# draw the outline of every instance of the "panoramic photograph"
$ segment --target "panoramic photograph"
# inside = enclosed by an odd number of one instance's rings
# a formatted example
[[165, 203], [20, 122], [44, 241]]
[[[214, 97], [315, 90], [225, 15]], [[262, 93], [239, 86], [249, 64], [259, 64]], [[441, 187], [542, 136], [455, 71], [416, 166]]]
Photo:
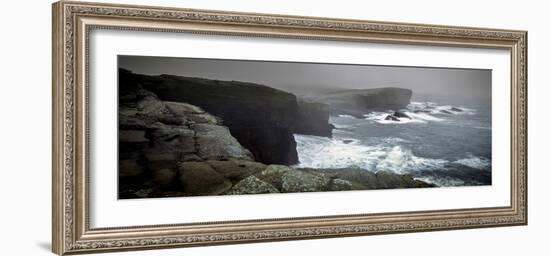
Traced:
[[118, 56], [118, 199], [312, 192], [389, 189], [418, 189], [492, 185], [491, 153], [492, 139], [491, 116], [491, 70], [429, 67], [415, 67], [317, 63], [132, 56]]

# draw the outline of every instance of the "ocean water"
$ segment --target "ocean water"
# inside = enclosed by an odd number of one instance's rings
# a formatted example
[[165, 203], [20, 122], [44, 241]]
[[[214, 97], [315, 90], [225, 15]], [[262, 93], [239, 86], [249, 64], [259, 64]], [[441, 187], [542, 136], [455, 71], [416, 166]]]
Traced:
[[335, 127], [332, 138], [295, 134], [299, 161], [296, 167], [325, 168], [335, 168], [358, 167], [370, 172], [390, 171], [400, 174], [409, 174], [415, 178], [441, 186], [491, 185], [491, 101], [467, 98], [424, 96], [426, 97], [415, 97], [403, 112], [412, 118], [399, 118], [400, 122], [383, 120], [392, 111], [365, 113], [364, 118], [356, 118], [344, 115], [330, 117], [330, 121]]

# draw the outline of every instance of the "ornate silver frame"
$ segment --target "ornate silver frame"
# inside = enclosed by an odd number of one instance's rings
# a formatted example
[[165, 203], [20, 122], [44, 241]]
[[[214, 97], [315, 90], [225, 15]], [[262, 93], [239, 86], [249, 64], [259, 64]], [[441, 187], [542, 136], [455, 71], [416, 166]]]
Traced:
[[[60, 254], [207, 245], [332, 237], [489, 227], [527, 224], [527, 31], [520, 31], [367, 21], [228, 12], [60, 1], [53, 5], [53, 241], [53, 252]], [[195, 224], [179, 224], [139, 227], [123, 227], [104, 229], [90, 229], [88, 222], [88, 195], [87, 191], [88, 155], [87, 141], [88, 117], [87, 97], [88, 81], [87, 67], [88, 33], [94, 29], [114, 29], [235, 35], [257, 37], [269, 37], [370, 42], [509, 49], [511, 53], [511, 101], [512, 105], [511, 128], [511, 206], [504, 207], [369, 214], [338, 216], [321, 216], [297, 218], [222, 222]]]

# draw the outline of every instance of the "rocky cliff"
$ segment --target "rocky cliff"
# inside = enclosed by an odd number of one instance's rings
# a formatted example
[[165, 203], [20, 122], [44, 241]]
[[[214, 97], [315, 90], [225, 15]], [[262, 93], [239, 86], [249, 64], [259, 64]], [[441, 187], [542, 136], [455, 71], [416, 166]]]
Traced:
[[406, 107], [410, 102], [412, 91], [408, 89], [389, 87], [383, 88], [347, 90], [316, 97], [313, 100], [329, 105], [331, 114], [343, 114], [350, 115], [362, 118], [364, 114], [370, 111], [375, 111], [398, 110]]
[[[220, 119], [207, 113], [199, 107], [184, 103], [160, 101], [154, 93], [138, 87], [133, 90], [126, 90], [119, 96], [119, 185], [121, 198], [137, 197], [141, 194], [148, 195], [152, 190], [163, 191], [175, 190], [193, 193], [215, 194], [231, 187], [231, 183], [221, 178], [214, 172], [198, 168], [189, 168], [188, 162], [199, 161], [219, 161], [231, 159], [236, 162], [243, 161], [254, 161], [253, 156], [247, 149], [241, 146], [235, 138], [231, 136], [228, 128], [222, 125]], [[201, 182], [193, 182], [194, 179], [207, 179], [209, 183], [199, 188], [195, 187]]]
[[[249, 150], [257, 161], [269, 164], [294, 164], [298, 162], [295, 141], [292, 133], [312, 134], [326, 136], [330, 136], [332, 130], [328, 122], [328, 111], [316, 105], [309, 105], [299, 104], [295, 95], [263, 85], [234, 81], [223, 81], [167, 75], [150, 76], [135, 74], [120, 68], [119, 73], [119, 84], [121, 92], [139, 86], [154, 93], [163, 101], [180, 102], [188, 103], [202, 108], [207, 112], [220, 118], [240, 144]], [[305, 106], [306, 110], [300, 110], [300, 106]], [[307, 117], [307, 121], [301, 121], [303, 117]]]
[[310, 102], [302, 99], [298, 99], [298, 107], [297, 120], [295, 129], [295, 133], [304, 134], [314, 135], [327, 137], [331, 137], [334, 126], [329, 123], [329, 119], [330, 111], [329, 105], [321, 103], [315, 102]]
[[431, 185], [408, 177], [390, 173], [384, 174], [373, 174], [363, 170], [348, 169], [330, 170], [297, 169], [281, 165], [268, 165], [255, 161], [251, 152], [240, 144], [233, 136], [220, 118], [205, 111], [200, 107], [187, 103], [163, 101], [155, 94], [139, 86], [120, 88], [119, 108], [119, 198], [139, 198], [233, 194], [282, 193], [293, 192], [324, 191], [408, 187], [423, 187]]

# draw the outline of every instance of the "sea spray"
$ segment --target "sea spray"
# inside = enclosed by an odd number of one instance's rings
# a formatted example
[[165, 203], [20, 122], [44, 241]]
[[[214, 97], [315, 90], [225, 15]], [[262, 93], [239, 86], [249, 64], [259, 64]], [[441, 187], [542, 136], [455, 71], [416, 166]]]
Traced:
[[399, 146], [384, 145], [368, 146], [363, 144], [358, 140], [350, 138], [336, 138], [332, 139], [318, 136], [294, 134], [297, 145], [299, 164], [295, 167], [303, 167], [323, 169], [330, 168], [346, 168], [353, 167], [375, 172], [383, 170], [403, 174], [418, 170], [443, 168], [447, 161], [442, 159], [432, 159], [415, 156], [410, 150], [405, 150]]

